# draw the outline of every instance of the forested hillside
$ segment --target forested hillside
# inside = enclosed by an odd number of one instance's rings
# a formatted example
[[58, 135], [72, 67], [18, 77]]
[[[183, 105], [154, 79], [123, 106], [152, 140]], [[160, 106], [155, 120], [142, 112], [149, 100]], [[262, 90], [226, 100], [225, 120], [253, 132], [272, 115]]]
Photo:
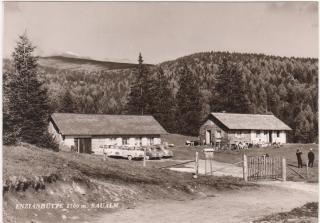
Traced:
[[[156, 108], [145, 112], [156, 116], [168, 131], [188, 134], [196, 134], [198, 127], [210, 111], [220, 111], [250, 113], [273, 113], [290, 126], [293, 130], [289, 135], [289, 141], [312, 142], [317, 141], [318, 129], [318, 59], [304, 58], [292, 58], [269, 56], [258, 54], [246, 54], [222, 52], [204, 52], [183, 57], [175, 60], [162, 63], [156, 66], [146, 65], [147, 74], [154, 79], [165, 76], [166, 80], [152, 83], [159, 85], [166, 83], [172, 91], [173, 105], [170, 114], [166, 113], [164, 119]], [[110, 113], [115, 114], [128, 113], [127, 104], [129, 94], [138, 70], [136, 66], [124, 66], [102, 67], [98, 63], [89, 67], [80, 62], [78, 66], [62, 64], [57, 60], [42, 58], [39, 62], [40, 66], [39, 77], [44, 80], [49, 91], [50, 103], [53, 111], [69, 111], [85, 113]], [[190, 94], [188, 99], [184, 97], [190, 87], [200, 89], [200, 98], [195, 99], [197, 105], [201, 108], [192, 108], [199, 113], [199, 119], [195, 119], [187, 132], [182, 128], [186, 123], [176, 121], [184, 113], [180, 107], [184, 104], [184, 100], [191, 105], [190, 98], [194, 97]], [[189, 81], [195, 83], [184, 85], [179, 94], [180, 84]], [[176, 120], [172, 125], [163, 122], [167, 119]], [[9, 62], [5, 61], [5, 70], [10, 70]], [[158, 102], [153, 98], [148, 98], [154, 103]], [[92, 69], [96, 66], [100, 69]]]
[[[71, 95], [71, 102], [68, 109], [81, 113], [121, 113], [126, 103], [126, 99], [132, 77], [132, 69], [138, 66], [135, 64], [130, 64], [107, 62], [98, 61], [87, 59], [71, 58], [58, 56], [56, 57], [47, 57], [39, 58], [39, 78], [44, 81], [48, 89], [52, 111], [61, 111], [65, 109], [65, 105], [64, 100], [68, 100], [64, 95]], [[4, 60], [4, 71], [8, 71], [12, 70], [11, 64], [9, 60]]]
[[[250, 113], [273, 113], [290, 126], [293, 130], [289, 135], [289, 141], [313, 142], [317, 140], [318, 130], [318, 60], [309, 58], [293, 58], [269, 56], [261, 54], [246, 54], [222, 52], [205, 52], [183, 57], [174, 61], [170, 61], [160, 64], [167, 76], [170, 78], [173, 89], [177, 92], [178, 86], [179, 69], [186, 64], [198, 79], [202, 94], [202, 119], [211, 111], [220, 111]], [[229, 92], [233, 92], [235, 94], [225, 95]]]

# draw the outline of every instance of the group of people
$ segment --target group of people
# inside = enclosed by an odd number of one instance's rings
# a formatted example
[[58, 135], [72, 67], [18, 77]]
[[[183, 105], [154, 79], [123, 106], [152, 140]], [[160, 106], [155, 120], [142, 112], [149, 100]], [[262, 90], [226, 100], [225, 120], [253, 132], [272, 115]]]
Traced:
[[[314, 161], [315, 157], [314, 153], [311, 147], [308, 153], [308, 167], [311, 167], [312, 169]], [[298, 164], [298, 168], [302, 168], [303, 163], [302, 160], [302, 151], [299, 149], [298, 148], [296, 153]]]

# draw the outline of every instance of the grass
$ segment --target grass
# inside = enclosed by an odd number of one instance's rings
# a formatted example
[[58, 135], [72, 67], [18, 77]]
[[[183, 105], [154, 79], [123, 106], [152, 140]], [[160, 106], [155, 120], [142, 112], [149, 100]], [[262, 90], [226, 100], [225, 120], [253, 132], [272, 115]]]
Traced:
[[318, 203], [314, 202], [311, 202], [306, 204], [301, 207], [295, 208], [288, 212], [283, 212], [270, 215], [264, 217], [260, 219], [254, 221], [254, 223], [271, 222], [291, 222], [302, 223], [313, 222], [317, 222], [318, 212]]
[[168, 142], [170, 144], [174, 144], [176, 146], [184, 146], [187, 139], [188, 140], [197, 140], [197, 137], [192, 136], [188, 136], [177, 134], [166, 134], [168, 135], [163, 135], [163, 141]]
[[[286, 144], [279, 148], [266, 147], [264, 148], [252, 148], [248, 150], [238, 151], [221, 151], [215, 152], [214, 156], [214, 160], [231, 164], [236, 163], [242, 161], [243, 154], [250, 156], [261, 156], [267, 153], [271, 156], [278, 156], [283, 157], [286, 159], [288, 166], [287, 170], [288, 180], [299, 181], [305, 181], [307, 176], [306, 171], [306, 167], [299, 169], [297, 167], [296, 149], [301, 149], [303, 162], [305, 165], [308, 161], [307, 154], [310, 148], [312, 148], [315, 155], [314, 167], [309, 169], [309, 175], [308, 182], [318, 182], [318, 157], [319, 153], [317, 144]], [[174, 155], [174, 160], [195, 160], [195, 152], [199, 152], [200, 159], [204, 159], [203, 149], [209, 146], [177, 146], [172, 148]], [[294, 170], [298, 172], [306, 178], [304, 179], [293, 171]]]
[[[51, 174], [56, 174], [61, 178], [68, 180], [76, 178], [86, 177], [131, 184], [170, 185], [182, 189], [189, 184], [195, 184], [216, 185], [216, 181], [223, 183], [224, 178], [213, 178], [209, 180], [206, 178], [193, 179], [191, 174], [175, 172], [169, 170], [155, 168], [168, 164], [175, 163], [175, 161], [166, 161], [158, 162], [148, 161], [147, 168], [142, 167], [142, 161], [132, 161], [117, 159], [108, 159], [104, 162], [101, 157], [87, 154], [82, 154], [63, 152], [54, 152], [28, 145], [21, 146], [4, 146], [3, 151], [4, 158], [3, 175], [5, 180], [13, 175], [18, 176], [23, 176], [27, 178], [32, 178], [35, 176], [47, 176]], [[244, 185], [244, 183], [237, 179], [230, 178], [226, 180], [225, 184], [229, 184], [240, 185]]]
[[[3, 163], [4, 201], [4, 217], [7, 222], [61, 222], [61, 216], [66, 215], [69, 222], [77, 222], [86, 220], [90, 216], [95, 216], [104, 209], [77, 209], [64, 212], [59, 209], [50, 211], [50, 217], [44, 210], [15, 210], [15, 204], [20, 203], [61, 203], [65, 204], [72, 203], [85, 204], [118, 201], [124, 209], [134, 205], [135, 201], [150, 199], [170, 199], [183, 200], [197, 197], [201, 194], [211, 194], [217, 191], [240, 189], [244, 187], [257, 186], [253, 184], [247, 183], [238, 178], [228, 177], [201, 176], [196, 179], [189, 173], [183, 173], [157, 168], [166, 165], [178, 162], [171, 160], [147, 161], [147, 167], [142, 166], [143, 161], [132, 161], [108, 158], [105, 162], [101, 156], [63, 152], [54, 152], [27, 144], [22, 144], [17, 146], [3, 146]], [[45, 186], [38, 190], [34, 186], [40, 176], [46, 179], [54, 179], [45, 181]], [[78, 219], [70, 220], [76, 215]], [[54, 178], [42, 176], [54, 176]], [[84, 194], [78, 191], [85, 191]]]

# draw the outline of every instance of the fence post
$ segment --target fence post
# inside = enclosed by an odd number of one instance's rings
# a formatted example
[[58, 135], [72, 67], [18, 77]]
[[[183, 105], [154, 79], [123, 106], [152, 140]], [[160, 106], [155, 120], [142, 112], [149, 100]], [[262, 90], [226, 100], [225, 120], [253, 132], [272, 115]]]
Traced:
[[286, 171], [286, 159], [284, 158], [282, 158], [282, 181], [286, 181], [286, 174], [287, 176]]
[[207, 156], [205, 156], [205, 175], [207, 175]]
[[244, 153], [243, 158], [243, 178], [246, 183], [248, 180], [248, 168], [247, 157]]
[[107, 157], [106, 151], [105, 147], [104, 149], [103, 147], [103, 161], [106, 161], [106, 155]]
[[146, 167], [146, 148], [144, 148], [144, 154], [143, 163], [143, 167]]
[[213, 154], [213, 151], [212, 153], [212, 156], [210, 156], [210, 171], [212, 176], [213, 174], [213, 165], [212, 167], [213, 163], [212, 165], [213, 160], [213, 156], [212, 158]]
[[199, 166], [198, 161], [198, 152], [196, 152], [195, 157], [195, 177], [197, 177], [198, 173], [198, 164]]

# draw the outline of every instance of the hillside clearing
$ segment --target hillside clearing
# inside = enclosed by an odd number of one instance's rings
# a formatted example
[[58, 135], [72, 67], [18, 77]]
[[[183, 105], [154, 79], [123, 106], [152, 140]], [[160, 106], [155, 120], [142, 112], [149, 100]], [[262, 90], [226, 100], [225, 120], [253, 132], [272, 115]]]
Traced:
[[[67, 204], [71, 203], [86, 204], [112, 202], [119, 202], [119, 208], [126, 208], [132, 206], [137, 200], [154, 199], [187, 199], [194, 198], [219, 191], [239, 189], [248, 186], [255, 186], [244, 182], [240, 178], [226, 177], [200, 177], [194, 180], [191, 173], [180, 173], [173, 171], [151, 167], [143, 168], [140, 161], [132, 161], [117, 159], [108, 159], [104, 162], [101, 157], [93, 155], [50, 151], [27, 144], [22, 144], [18, 146], [3, 146], [4, 161], [3, 172], [4, 179], [4, 209], [7, 222], [24, 219], [44, 220], [48, 222], [56, 222], [63, 214], [68, 217], [77, 216], [74, 220], [69, 220], [75, 222], [97, 212], [101, 212], [103, 209], [88, 208], [84, 210], [74, 209], [62, 210], [66, 209], [48, 210], [50, 217], [46, 212], [39, 210], [14, 210], [17, 203], [37, 203], [46, 202]], [[115, 211], [110, 209], [104, 211], [109, 212]]]

